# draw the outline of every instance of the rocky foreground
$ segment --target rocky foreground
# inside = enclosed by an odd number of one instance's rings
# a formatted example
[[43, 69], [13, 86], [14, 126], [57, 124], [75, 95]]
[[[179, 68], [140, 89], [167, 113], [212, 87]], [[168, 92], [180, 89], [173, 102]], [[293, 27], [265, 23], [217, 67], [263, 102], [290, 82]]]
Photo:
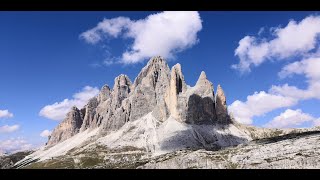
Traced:
[[23, 168], [103, 168], [120, 168], [159, 169], [188, 169], [192, 168], [209, 169], [253, 169], [268, 168], [272, 169], [277, 168], [320, 168], [320, 129], [313, 129], [310, 131], [294, 132], [284, 135], [254, 140], [246, 144], [242, 144], [234, 147], [230, 147], [218, 150], [207, 150], [203, 149], [195, 150], [189, 149], [181, 150], [157, 156], [145, 153], [142, 149], [137, 149], [133, 147], [128, 147], [116, 150], [108, 149], [98, 146], [87, 149], [72, 150], [66, 155], [43, 161], [29, 164]]

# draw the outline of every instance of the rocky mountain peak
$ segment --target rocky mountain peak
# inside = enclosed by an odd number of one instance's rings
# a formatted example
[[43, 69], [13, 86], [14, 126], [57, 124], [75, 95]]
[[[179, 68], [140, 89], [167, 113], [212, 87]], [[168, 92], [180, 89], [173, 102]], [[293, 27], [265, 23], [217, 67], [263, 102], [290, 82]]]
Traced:
[[98, 100], [98, 102], [103, 102], [110, 98], [111, 92], [111, 91], [110, 87], [106, 84], [107, 85], [104, 85], [101, 89], [99, 94], [97, 98]]
[[178, 63], [172, 67], [171, 74], [170, 87], [174, 89], [175, 89], [176, 92], [174, 93], [178, 94], [182, 92], [185, 92], [187, 88], [184, 78], [183, 73], [182, 75], [181, 65]]
[[208, 80], [205, 72], [203, 71], [202, 71], [196, 83], [196, 88], [202, 92], [199, 93], [206, 94], [211, 94], [209, 93], [213, 94], [214, 93], [213, 84]]
[[199, 77], [199, 81], [201, 79], [207, 79], [206, 73], [203, 71], [201, 71], [201, 73]]
[[70, 114], [72, 114], [72, 112], [80, 111], [79, 110], [76, 106], [72, 106], [71, 110], [70, 111], [67, 115], [68, 116]]
[[135, 79], [133, 84], [127, 75], [122, 74], [115, 78], [112, 90], [108, 85], [104, 85], [97, 97], [91, 98], [85, 107], [80, 110], [75, 107], [70, 111], [66, 117], [53, 132], [47, 145], [53, 145], [70, 137], [79, 132], [100, 127], [100, 134], [104, 135], [118, 130], [127, 123], [135, 121], [150, 113], [156, 119], [160, 122], [164, 122], [171, 118], [182, 123], [193, 124], [212, 124], [220, 122], [225, 123], [228, 116], [226, 107], [226, 99], [221, 86], [218, 86], [217, 95], [215, 99], [213, 85], [208, 79], [204, 71], [202, 71], [196, 84], [194, 87], [187, 86], [183, 75], [181, 66], [179, 63], [175, 65], [170, 69], [165, 60], [161, 56], [157, 56], [150, 59], [146, 66], [144, 67]]
[[115, 78], [114, 82], [114, 86], [113, 88], [114, 90], [119, 87], [122, 86], [131, 86], [132, 83], [131, 82], [130, 78], [128, 76], [124, 74], [120, 74], [119, 76]]
[[218, 120], [221, 123], [225, 123], [223, 122], [227, 119], [228, 115], [227, 109], [226, 98], [223, 90], [220, 84], [217, 87], [217, 92], [215, 100], [216, 106], [215, 104], [216, 110], [216, 112]]
[[[136, 78], [134, 82], [134, 87], [136, 87], [140, 84], [149, 84], [153, 86], [155, 89], [157, 82], [161, 82], [165, 83], [169, 78], [169, 74], [168, 74], [170, 70], [167, 63], [166, 62], [161, 56], [157, 56], [152, 58], [151, 58], [149, 62], [147, 64], [141, 71]], [[142, 82], [143, 80], [149, 82]]]
[[47, 144], [48, 146], [53, 145], [61, 141], [63, 141], [69, 138], [78, 133], [80, 129], [83, 122], [83, 116], [80, 110], [75, 106], [73, 106], [70, 111], [70, 112], [67, 113], [66, 117], [53, 131]]
[[196, 84], [197, 86], [200, 85], [205, 84], [210, 81], [207, 80], [207, 78], [206, 74], [203, 70], [200, 75]]

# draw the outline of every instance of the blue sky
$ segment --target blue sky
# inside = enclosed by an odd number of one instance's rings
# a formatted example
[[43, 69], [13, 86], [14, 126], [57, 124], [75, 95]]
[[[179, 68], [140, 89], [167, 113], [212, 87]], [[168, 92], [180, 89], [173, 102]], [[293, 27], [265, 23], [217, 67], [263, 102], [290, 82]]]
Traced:
[[[186, 42], [187, 46], [180, 45], [181, 51], [169, 53], [174, 56], [167, 58], [170, 67], [176, 63], [180, 63], [188, 85], [194, 85], [202, 70], [206, 72], [208, 79], [213, 82], [215, 88], [220, 83], [225, 91], [230, 112], [241, 108], [242, 114], [237, 112], [233, 113], [241, 122], [258, 126], [273, 127], [310, 127], [319, 124], [319, 95], [316, 90], [319, 77], [316, 70], [309, 67], [319, 67], [318, 35], [320, 30], [312, 26], [320, 22], [318, 12], [195, 12], [193, 19], [188, 17], [190, 13], [182, 16], [190, 26], [185, 27], [195, 31], [194, 35], [195, 39]], [[95, 33], [102, 39], [98, 42], [90, 43], [90, 39], [80, 36], [96, 27], [99, 22], [122, 16], [130, 19], [127, 23], [131, 24], [138, 20], [147, 25], [146, 16], [157, 13], [161, 16], [161, 12], [0, 12], [0, 21], [2, 25], [0, 29], [0, 75], [1, 79], [0, 88], [0, 143], [0, 151], [6, 151], [37, 146], [46, 142], [47, 137], [40, 137], [40, 133], [46, 130], [51, 131], [59, 122], [59, 117], [53, 117], [48, 111], [57, 112], [53, 103], [60, 103], [65, 99], [69, 99], [64, 103], [64, 108], [73, 103], [80, 105], [84, 104], [88, 96], [93, 95], [105, 84], [113, 85], [114, 78], [120, 74], [127, 74], [133, 80], [148, 60], [143, 56], [130, 63], [121, 61], [122, 54], [131, 47], [139, 37], [146, 39], [141, 29], [137, 29], [137, 34], [129, 38], [123, 38], [124, 31], [113, 37], [111, 31]], [[181, 23], [175, 32], [179, 36], [185, 24]], [[122, 31], [130, 30], [130, 25], [123, 25]], [[47, 109], [41, 115], [40, 111], [47, 105]], [[154, 40], [161, 41], [155, 32]], [[284, 88], [285, 83], [292, 89]], [[304, 95], [298, 97], [294, 92]], [[236, 48], [240, 50], [235, 56]], [[296, 22], [289, 25], [289, 21]], [[253, 97], [247, 101], [248, 96]], [[282, 72], [281, 78], [278, 72]], [[170, 45], [175, 42], [169, 41]], [[234, 68], [230, 67], [235, 64]]]

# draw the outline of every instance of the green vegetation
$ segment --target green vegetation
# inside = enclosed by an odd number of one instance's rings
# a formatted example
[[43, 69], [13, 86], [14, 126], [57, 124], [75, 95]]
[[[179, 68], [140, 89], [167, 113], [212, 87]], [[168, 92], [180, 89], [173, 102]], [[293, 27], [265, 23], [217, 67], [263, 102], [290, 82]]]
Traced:
[[64, 158], [60, 159], [52, 159], [40, 162], [36, 162], [29, 165], [23, 168], [24, 169], [71, 169], [76, 168], [75, 165], [75, 164], [72, 158]]

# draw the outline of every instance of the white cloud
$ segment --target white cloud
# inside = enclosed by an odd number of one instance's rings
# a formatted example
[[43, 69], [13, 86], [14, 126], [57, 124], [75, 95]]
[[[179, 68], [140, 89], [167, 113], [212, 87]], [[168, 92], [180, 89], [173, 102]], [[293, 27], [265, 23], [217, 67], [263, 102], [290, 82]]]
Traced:
[[13, 116], [14, 115], [7, 110], [0, 110], [0, 118], [12, 118]]
[[271, 90], [270, 91], [275, 94], [278, 94], [296, 98], [302, 100], [314, 98], [320, 99], [320, 58], [316, 57], [312, 57], [310, 58], [299, 61], [294, 62], [289, 64], [282, 68], [281, 73], [280, 71], [279, 75], [281, 78], [290, 77], [295, 74], [298, 74], [303, 75], [307, 78], [308, 86], [306, 89], [300, 89], [294, 86], [291, 86], [287, 84], [285, 84], [281, 86], [272, 86]]
[[[242, 72], [249, 72], [252, 66], [258, 66], [268, 60], [282, 60], [292, 58], [302, 58], [302, 60], [285, 65], [278, 74], [282, 79], [296, 75], [301, 75], [305, 76], [308, 87], [303, 89], [288, 84], [278, 85], [274, 85], [269, 89], [268, 93], [256, 93], [248, 97], [246, 102], [236, 101], [230, 105], [233, 114], [238, 121], [249, 124], [252, 123], [252, 118], [261, 116], [267, 113], [280, 108], [293, 106], [300, 101], [315, 98], [320, 99], [320, 53], [318, 37], [320, 30], [320, 16], [309, 16], [299, 22], [292, 20], [284, 27], [269, 28], [274, 38], [269, 41], [261, 36], [261, 33], [258, 33], [260, 37], [246, 36], [239, 41], [239, 45], [235, 51], [235, 55], [239, 57], [240, 63], [232, 65], [232, 68], [238, 69]], [[299, 110], [294, 111], [289, 109], [268, 123], [266, 126], [271, 127], [287, 127], [301, 124], [309, 118]], [[317, 124], [319, 121], [312, 117], [313, 124]]]
[[42, 137], [46, 137], [50, 136], [52, 132], [48, 130], [45, 130], [41, 132], [40, 135]]
[[237, 100], [232, 103], [228, 108], [229, 112], [231, 112], [237, 121], [241, 123], [247, 124], [251, 124], [253, 120], [252, 121], [252, 117], [265, 115], [267, 113], [279, 108], [287, 107], [295, 105], [297, 102], [297, 100], [293, 98], [279, 95], [275, 95], [262, 91], [258, 92], [260, 93], [256, 92], [252, 95], [248, 96], [246, 102], [244, 102]]
[[120, 62], [127, 64], [141, 62], [150, 57], [160, 55], [166, 58], [173, 58], [175, 53], [182, 51], [195, 45], [198, 41], [197, 34], [202, 28], [202, 24], [200, 16], [198, 12], [187, 11], [187, 12], [180, 11], [176, 12], [172, 11], [167, 11], [150, 15], [144, 19], [137, 20], [135, 21], [125, 17], [121, 17], [110, 19], [105, 19], [95, 27], [81, 34], [80, 37], [90, 44], [95, 44], [106, 38], [116, 38], [120, 36], [123, 38], [132, 38], [134, 43], [130, 45], [129, 49], [123, 52]]
[[70, 110], [73, 106], [75, 106], [79, 108], [82, 108], [89, 100], [90, 99], [95, 96], [99, 93], [99, 89], [96, 87], [93, 87], [87, 86], [83, 88], [81, 92], [76, 93], [73, 95], [73, 99], [65, 99], [61, 102], [57, 102], [53, 104], [44, 106], [39, 113], [39, 115], [53, 120], [61, 120], [65, 118], [65, 116]]
[[5, 126], [0, 126], [0, 133], [10, 133], [15, 131], [19, 129], [20, 126], [18, 125], [13, 125], [11, 126], [7, 125], [3, 125]]
[[33, 145], [27, 142], [25, 139], [21, 138], [12, 138], [14, 139], [3, 140], [5, 141], [0, 141], [0, 152], [8, 153], [12, 153], [21, 151], [30, 150], [33, 148]]
[[301, 109], [294, 110], [290, 109], [287, 109], [287, 110], [276, 117], [265, 125], [265, 127], [274, 128], [293, 128], [303, 124], [303, 123], [316, 120], [316, 119], [309, 114], [303, 113]]
[[288, 23], [286, 27], [282, 28], [279, 27], [275, 28], [271, 28], [273, 33], [274, 39], [268, 41], [264, 38], [250, 36], [246, 36], [239, 41], [239, 45], [235, 51], [235, 56], [239, 56], [240, 62], [237, 64], [232, 65], [232, 68], [236, 69], [242, 72], [250, 72], [251, 67], [252, 65], [257, 66], [269, 59], [281, 60], [298, 55], [303, 55], [304, 53], [308, 53], [316, 48], [317, 43], [317, 38], [320, 32], [320, 16], [309, 16], [299, 22], [292, 20]]
[[304, 74], [308, 79], [313, 80], [320, 80], [320, 70], [319, 72], [320, 66], [320, 58], [318, 57], [313, 57], [311, 58], [305, 59], [301, 61], [297, 61], [289, 64], [282, 68], [281, 72], [279, 74], [280, 77], [282, 78], [294, 75], [295, 74]]
[[133, 23], [129, 18], [123, 17], [116, 17], [118, 18], [109, 19], [105, 19], [101, 22], [99, 22], [97, 26], [85, 32], [84, 32], [79, 36], [82, 38], [88, 43], [93, 44], [95, 44], [102, 40], [105, 36], [110, 36], [114, 38], [117, 38], [120, 33], [126, 28], [127, 28]]
[[261, 35], [265, 32], [265, 28], [263, 27], [261, 27], [258, 32], [259, 37]]
[[315, 120], [314, 119], [313, 125], [316, 126], [320, 126], [320, 118], [319, 118]]

